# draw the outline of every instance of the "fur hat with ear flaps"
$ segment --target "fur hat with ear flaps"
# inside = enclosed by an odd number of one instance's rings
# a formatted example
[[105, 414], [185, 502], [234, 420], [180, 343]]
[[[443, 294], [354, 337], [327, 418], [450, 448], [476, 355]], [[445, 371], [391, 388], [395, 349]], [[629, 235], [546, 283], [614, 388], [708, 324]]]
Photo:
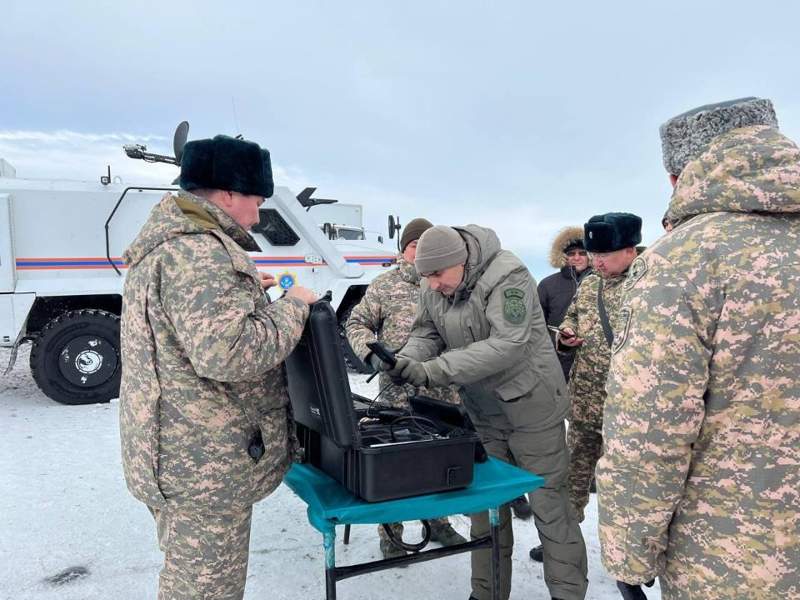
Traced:
[[642, 219], [636, 215], [629, 213], [614, 213], [592, 216], [584, 226], [584, 243], [587, 251], [597, 253], [609, 253], [629, 247], [635, 247], [642, 241], [641, 233]]
[[549, 257], [550, 264], [553, 268], [560, 269], [566, 265], [566, 261], [565, 252], [569, 249], [577, 248], [578, 249], [584, 249], [584, 229], [581, 227], [575, 227], [569, 226], [560, 230], [553, 241]]
[[273, 179], [269, 152], [253, 142], [237, 139], [222, 135], [218, 135], [212, 139], [193, 140], [185, 144], [181, 161], [180, 187], [188, 192], [197, 189], [215, 189], [268, 198], [273, 194]]

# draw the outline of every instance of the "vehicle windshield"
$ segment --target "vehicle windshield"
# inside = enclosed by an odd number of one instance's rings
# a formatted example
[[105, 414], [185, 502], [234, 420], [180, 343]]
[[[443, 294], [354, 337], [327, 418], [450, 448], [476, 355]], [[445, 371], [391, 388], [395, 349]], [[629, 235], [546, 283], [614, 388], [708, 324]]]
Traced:
[[337, 227], [337, 235], [338, 239], [351, 240], [364, 240], [365, 236], [362, 229]]

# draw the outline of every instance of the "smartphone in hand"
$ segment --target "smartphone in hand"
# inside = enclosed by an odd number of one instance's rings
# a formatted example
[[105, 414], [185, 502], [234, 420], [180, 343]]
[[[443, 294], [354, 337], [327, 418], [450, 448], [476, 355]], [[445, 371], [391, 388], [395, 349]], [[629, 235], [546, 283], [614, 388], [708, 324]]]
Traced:
[[548, 325], [547, 328], [554, 333], [559, 334], [561, 334], [560, 335], [562, 339], [569, 339], [575, 337], [575, 334], [571, 334], [571, 335], [566, 333], [562, 330], [557, 327]]

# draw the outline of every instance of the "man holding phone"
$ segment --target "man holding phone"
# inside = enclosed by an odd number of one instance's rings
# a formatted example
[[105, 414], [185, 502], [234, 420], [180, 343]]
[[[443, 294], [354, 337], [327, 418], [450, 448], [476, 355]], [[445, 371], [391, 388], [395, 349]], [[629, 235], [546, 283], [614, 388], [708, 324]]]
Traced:
[[569, 378], [569, 394], [571, 401], [568, 436], [568, 444], [570, 449], [569, 486], [570, 499], [580, 522], [584, 519], [584, 508], [588, 503], [595, 467], [602, 451], [602, 422], [606, 380], [611, 356], [611, 345], [618, 328], [617, 322], [623, 297], [624, 283], [630, 267], [638, 255], [636, 246], [641, 240], [641, 217], [626, 213], [608, 213], [592, 217], [584, 226], [584, 245], [592, 257], [594, 271], [583, 280], [574, 299], [570, 305], [556, 336], [559, 351], [575, 351], [575, 358]]

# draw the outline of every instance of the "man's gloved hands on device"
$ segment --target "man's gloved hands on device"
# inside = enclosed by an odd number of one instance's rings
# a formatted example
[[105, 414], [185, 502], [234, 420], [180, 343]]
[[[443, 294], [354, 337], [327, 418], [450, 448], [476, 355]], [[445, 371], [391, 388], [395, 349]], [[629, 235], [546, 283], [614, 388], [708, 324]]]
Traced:
[[396, 358], [396, 365], [392, 367], [372, 353], [369, 358], [370, 363], [373, 368], [387, 373], [395, 385], [410, 384], [416, 387], [426, 386], [428, 383], [428, 378], [426, 370], [419, 361], [399, 355]]

